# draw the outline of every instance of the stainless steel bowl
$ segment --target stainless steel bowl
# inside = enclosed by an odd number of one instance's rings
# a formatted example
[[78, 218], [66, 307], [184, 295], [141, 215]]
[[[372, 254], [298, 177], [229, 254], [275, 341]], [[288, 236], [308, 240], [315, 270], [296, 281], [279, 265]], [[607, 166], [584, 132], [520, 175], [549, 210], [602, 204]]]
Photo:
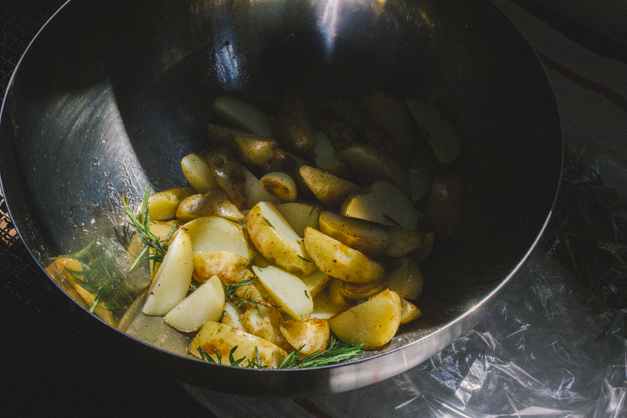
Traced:
[[205, 126], [212, 118], [210, 103], [218, 94], [245, 95], [274, 101], [292, 88], [308, 96], [328, 92], [358, 96], [374, 86], [404, 97], [426, 95], [434, 99], [462, 136], [462, 157], [455, 167], [463, 175], [465, 194], [460, 226], [450, 242], [437, 248], [424, 270], [426, 288], [420, 302], [424, 317], [406, 328], [387, 346], [363, 359], [338, 365], [305, 370], [252, 370], [203, 363], [159, 346], [165, 342], [130, 335], [109, 326], [84, 309], [71, 321], [91, 321], [104, 344], [168, 371], [182, 381], [205, 388], [246, 395], [271, 396], [307, 396], [351, 390], [386, 379], [419, 364], [458, 338], [514, 275], [536, 243], [547, 222], [558, 189], [563, 155], [559, 117], [555, 100], [539, 60], [520, 33], [489, 1], [307, 0], [212, 0], [74, 0], [66, 4], [39, 33], [19, 64], [5, 98], [0, 122], [0, 169], [3, 192], [19, 234], [39, 264], [46, 267], [53, 257], [79, 250], [93, 230], [92, 220], [120, 212], [122, 189], [136, 205], [148, 184], [159, 190], [185, 182], [178, 165], [184, 154], [205, 148]]

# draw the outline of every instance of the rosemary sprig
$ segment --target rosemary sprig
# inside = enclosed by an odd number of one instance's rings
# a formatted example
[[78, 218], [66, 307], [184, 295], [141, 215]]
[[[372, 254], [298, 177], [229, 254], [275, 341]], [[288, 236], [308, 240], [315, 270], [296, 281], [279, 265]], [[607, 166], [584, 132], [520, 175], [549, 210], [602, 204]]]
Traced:
[[343, 343], [332, 337], [329, 341], [327, 349], [323, 350], [319, 350], [312, 353], [299, 360], [298, 357], [303, 347], [297, 350], [291, 351], [281, 362], [277, 368], [280, 369], [295, 369], [319, 367], [325, 365], [334, 364], [359, 358], [363, 355], [363, 351], [361, 348], [363, 344], [356, 345], [352, 343]]
[[240, 296], [236, 294], [239, 289], [243, 287], [248, 285], [252, 285], [252, 278], [247, 279], [242, 281], [230, 284], [223, 284], [223, 287], [226, 301], [229, 302], [234, 303], [238, 308], [245, 303], [249, 303], [253, 305], [257, 305], [272, 306], [272, 305], [264, 301], [264, 296], [253, 297], [248, 290], [244, 295]]
[[[229, 353], [229, 365], [236, 367], [255, 368], [260, 369], [264, 369], [268, 366], [263, 365], [261, 361], [258, 349], [255, 346], [255, 356], [253, 359], [249, 359], [245, 365], [243, 360], [246, 360], [246, 356], [235, 360], [235, 352], [239, 346], [234, 346]], [[214, 347], [214, 351], [217, 361], [212, 358], [202, 347], [199, 347], [198, 350], [202, 360], [215, 364], [222, 364], [222, 355]]]

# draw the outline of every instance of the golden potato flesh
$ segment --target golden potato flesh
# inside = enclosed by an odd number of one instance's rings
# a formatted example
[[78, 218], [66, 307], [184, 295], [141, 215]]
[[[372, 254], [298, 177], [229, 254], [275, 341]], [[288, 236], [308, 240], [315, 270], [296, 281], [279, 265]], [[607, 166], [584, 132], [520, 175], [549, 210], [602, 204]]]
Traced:
[[148, 200], [148, 207], [151, 221], [161, 221], [171, 219], [175, 217], [179, 204], [186, 198], [196, 193], [196, 191], [190, 186], [179, 186], [152, 194]]
[[315, 229], [319, 229], [319, 216], [322, 210], [321, 206], [308, 203], [298, 203], [294, 202], [292, 203], [285, 203], [277, 205], [276, 206], [279, 211], [294, 230], [300, 237], [303, 237], [305, 228], [309, 226]]
[[234, 157], [229, 149], [225, 148], [216, 148], [206, 156], [206, 160], [213, 176], [219, 185], [227, 194], [232, 203], [241, 210], [244, 206], [246, 201], [243, 189], [246, 181], [246, 177], [242, 164]]
[[304, 355], [308, 355], [318, 351], [322, 351], [326, 349], [330, 336], [330, 328], [326, 319], [307, 319], [302, 321], [298, 320], [293, 320], [285, 321], [279, 326], [282, 334], [290, 345], [295, 349], [300, 349], [300, 353]]
[[309, 319], [328, 319], [342, 312], [347, 309], [352, 305], [346, 304], [345, 308], [342, 309], [335, 304], [331, 298], [330, 292], [327, 290], [323, 290], [314, 297], [314, 309]]
[[415, 299], [422, 293], [423, 285], [423, 277], [420, 269], [417, 264], [408, 257], [402, 257], [399, 263], [388, 275], [387, 287], [391, 290], [397, 293], [401, 297], [405, 299]]
[[271, 368], [276, 368], [282, 360], [287, 355], [286, 351], [268, 341], [246, 332], [221, 323], [208, 321], [200, 330], [189, 346], [188, 351], [193, 355], [199, 358], [202, 358], [198, 349], [201, 348], [217, 362], [218, 360], [216, 352], [221, 356], [221, 363], [230, 365], [229, 356], [232, 349], [237, 347], [233, 354], [235, 361], [244, 358], [244, 366], [249, 361], [255, 361], [257, 352], [262, 365]]
[[362, 349], [371, 350], [381, 347], [390, 341], [396, 333], [400, 324], [401, 316], [401, 298], [394, 292], [386, 289], [363, 303], [359, 304], [328, 320], [331, 331], [342, 341], [346, 343], [351, 342], [358, 344], [363, 344]]
[[236, 283], [242, 280], [243, 274], [250, 260], [235, 253], [224, 251], [198, 251], [194, 253], [193, 266], [193, 276], [198, 282], [203, 283], [214, 276], [218, 276], [223, 284], [229, 284]]
[[254, 252], [250, 247], [247, 239], [246, 232], [242, 226], [219, 216], [207, 216], [195, 219], [185, 224], [183, 228], [188, 232], [192, 240], [194, 252], [206, 251], [219, 252], [225, 251], [237, 254], [250, 261], [254, 256]]
[[305, 231], [305, 235], [304, 239], [306, 251], [319, 269], [333, 277], [349, 282], [356, 283], [370, 283], [382, 278], [385, 270], [381, 264], [371, 259], [364, 254], [334, 239], [323, 233], [312, 228], [308, 227]]
[[319, 230], [329, 236], [356, 250], [375, 258], [385, 255], [388, 246], [390, 241], [390, 235], [384, 226], [380, 224], [356, 218], [345, 217], [329, 211], [322, 211], [319, 217]]
[[324, 207], [330, 210], [335, 210], [340, 207], [347, 197], [360, 191], [360, 187], [353, 183], [336, 176], [313, 167], [304, 165], [299, 168], [300, 174], [311, 191]]
[[241, 324], [243, 325], [245, 331], [264, 339], [286, 350], [290, 350], [291, 347], [282, 334], [280, 327], [283, 322], [281, 314], [277, 308], [258, 305], [249, 307], [240, 317]]
[[264, 164], [273, 159], [278, 143], [270, 137], [262, 137], [245, 132], [216, 125], [210, 124], [207, 127], [207, 132], [210, 139], [215, 142], [228, 147], [238, 158], [241, 163], [254, 165]]
[[198, 154], [193, 153], [185, 156], [181, 161], [181, 165], [183, 173], [190, 185], [199, 193], [205, 193], [212, 189], [220, 187], [219, 186], [212, 174], [210, 169], [204, 157], [203, 157]]
[[280, 172], [271, 172], [273, 173], [268, 173], [261, 177], [260, 182], [263, 188], [283, 202], [294, 202], [297, 197], [297, 188], [293, 179], [287, 174]]
[[240, 211], [229, 199], [225, 192], [220, 189], [213, 189], [204, 194], [196, 194], [188, 197], [181, 202], [177, 210], [176, 217], [184, 223], [203, 216], [213, 215], [220, 216], [233, 221], [238, 222], [243, 220], [244, 216]]
[[247, 102], [234, 98], [223, 96], [218, 96], [213, 103], [213, 108], [221, 119], [228, 123], [255, 134], [264, 137], [272, 137], [273, 133], [270, 120], [262, 110]]
[[413, 304], [405, 299], [401, 298], [401, 319], [400, 323], [405, 324], [419, 318], [423, 313]]

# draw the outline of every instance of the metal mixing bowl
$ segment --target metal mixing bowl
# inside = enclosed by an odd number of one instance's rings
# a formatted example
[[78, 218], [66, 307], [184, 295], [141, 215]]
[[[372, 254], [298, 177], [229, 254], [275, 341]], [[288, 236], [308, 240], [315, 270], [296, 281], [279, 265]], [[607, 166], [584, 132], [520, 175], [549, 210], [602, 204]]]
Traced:
[[190, 384], [237, 394], [268, 396], [307, 396], [351, 390], [386, 379], [423, 362], [460, 336], [521, 266], [545, 227], [557, 193], [563, 155], [559, 117], [555, 100], [540, 62], [519, 31], [487, 0], [342, 0], [145, 0], [71, 0], [57, 13], [32, 42], [14, 74], [3, 105], [0, 136], [0, 169], [3, 193], [20, 236], [38, 263], [46, 267], [53, 257], [79, 250], [94, 227], [91, 223], [106, 214], [120, 213], [122, 189], [136, 205], [149, 183], [156, 191], [185, 182], [179, 162], [185, 154], [206, 148], [205, 125], [213, 118], [210, 104], [217, 95], [244, 95], [273, 101], [292, 88], [306, 96], [329, 92], [358, 97], [370, 88], [383, 88], [401, 97], [426, 96], [433, 99], [461, 134], [463, 155], [455, 167], [462, 175], [465, 191], [460, 226], [450, 242], [437, 248], [424, 270], [426, 288], [419, 304], [425, 315], [418, 321], [403, 328], [389, 345], [363, 359], [344, 364], [305, 370], [254, 370], [210, 364], [192, 359], [149, 334], [131, 336], [102, 322], [84, 308], [78, 315], [116, 349], [150, 361]]

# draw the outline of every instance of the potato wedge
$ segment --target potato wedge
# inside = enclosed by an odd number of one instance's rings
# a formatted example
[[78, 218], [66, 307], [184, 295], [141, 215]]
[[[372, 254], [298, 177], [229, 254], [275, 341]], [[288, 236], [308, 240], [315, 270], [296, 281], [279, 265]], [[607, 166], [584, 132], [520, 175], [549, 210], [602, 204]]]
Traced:
[[225, 284], [230, 284], [240, 282], [250, 261], [241, 255], [226, 251], [195, 251], [193, 262], [193, 276], [198, 282], [203, 283], [210, 279], [211, 277], [216, 276]]
[[313, 273], [301, 277], [302, 282], [304, 283], [311, 297], [315, 298], [316, 295], [325, 288], [331, 279], [329, 275], [321, 271], [316, 269]]
[[313, 310], [313, 298], [309, 293], [307, 288], [300, 278], [280, 268], [274, 266], [270, 266], [263, 268], [253, 266], [252, 270], [275, 303], [285, 312], [296, 319], [305, 319], [309, 317]]
[[251, 209], [246, 217], [246, 225], [252, 242], [261, 255], [274, 264], [290, 272], [301, 275], [311, 274], [316, 270], [316, 266], [308, 257], [303, 247], [302, 240], [272, 203], [266, 202], [260, 202]]
[[237, 305], [228, 301], [225, 305], [223, 313], [220, 322], [224, 324], [241, 330], [245, 330], [243, 325], [240, 319], [240, 315], [243, 313], [241, 309], [237, 307]]
[[301, 166], [299, 172], [310, 190], [326, 209], [331, 210], [338, 210], [347, 197], [353, 194], [358, 193], [361, 189], [358, 185], [310, 166]]
[[278, 204], [283, 203], [280, 199], [267, 191], [262, 185], [259, 179], [252, 173], [248, 169], [244, 168], [245, 179], [246, 178], [243, 189], [243, 192], [246, 199], [246, 206], [249, 210], [258, 203], [263, 201]]
[[369, 183], [381, 180], [387, 181], [393, 184], [406, 195], [410, 196], [410, 190], [408, 182], [408, 172], [396, 160], [373, 147], [366, 144], [355, 143], [348, 146], [336, 154], [337, 158], [348, 166], [359, 177], [364, 179]]
[[207, 129], [208, 137], [214, 142], [228, 147], [242, 163], [254, 165], [264, 164], [272, 160], [278, 147], [278, 143], [271, 137], [261, 137], [257, 135], [242, 131], [228, 128], [212, 124], [208, 124]]
[[453, 234], [458, 225], [462, 206], [462, 197], [463, 187], [461, 177], [456, 172], [450, 171], [445, 171], [438, 174], [434, 177], [431, 190], [428, 195], [424, 209], [424, 223], [434, 235], [436, 239], [447, 239]]
[[413, 304], [405, 299], [401, 298], [401, 319], [400, 323], [405, 324], [417, 319], [422, 316], [422, 312]]
[[329, 285], [328, 291], [331, 302], [334, 306], [338, 313], [342, 312], [350, 308], [354, 303], [354, 301], [348, 299], [342, 294], [341, 289], [343, 283], [340, 279], [332, 278]]
[[310, 317], [312, 319], [328, 319], [342, 312], [352, 306], [347, 303], [345, 309], [342, 309], [335, 304], [331, 298], [330, 292], [327, 290], [323, 290], [314, 297], [314, 309]]
[[242, 226], [219, 216], [207, 216], [195, 219], [185, 224], [182, 228], [187, 231], [192, 241], [194, 252], [210, 251], [211, 252], [227, 252], [234, 253], [250, 261], [254, 257], [255, 251], [249, 246], [247, 238], [246, 232]]
[[367, 299], [384, 290], [387, 286], [387, 280], [383, 278], [371, 283], [359, 284], [340, 281], [339, 291], [347, 300], [362, 300]]
[[223, 286], [218, 276], [213, 276], [180, 302], [164, 316], [164, 320], [167, 324], [180, 331], [185, 332], [191, 332], [196, 331], [208, 321], [218, 321], [222, 315], [225, 303], [225, 296]]
[[218, 184], [226, 193], [233, 204], [240, 209], [244, 208], [245, 202], [245, 196], [243, 191], [246, 180], [246, 176], [242, 164], [236, 159], [228, 148], [218, 147], [212, 151], [207, 155], [206, 160], [213, 176]]
[[409, 198], [400, 190], [392, 184], [386, 181], [377, 181], [363, 191], [362, 193], [354, 194], [346, 199], [341, 208], [339, 213], [344, 216], [362, 219], [390, 226], [396, 226], [411, 231], [417, 231], [420, 214]]
[[422, 293], [423, 287], [423, 278], [422, 273], [417, 264], [408, 257], [403, 257], [399, 260], [399, 264], [387, 275], [388, 278], [387, 287], [398, 294], [402, 298], [412, 300], [417, 298]]
[[238, 360], [243, 358], [245, 364], [249, 361], [255, 361], [257, 353], [262, 365], [271, 368], [276, 368], [282, 360], [287, 354], [283, 349], [263, 339], [246, 332], [222, 323], [208, 321], [200, 330], [189, 346], [188, 351], [193, 355], [199, 358], [202, 358], [198, 349], [201, 348], [217, 362], [216, 352], [221, 356], [222, 364], [230, 365], [229, 356], [233, 348], [237, 347], [233, 354], [234, 359]]
[[279, 172], [273, 172], [265, 174], [259, 181], [262, 187], [269, 193], [275, 196], [282, 202], [294, 202], [297, 197], [297, 188], [293, 179], [285, 173]]
[[181, 161], [181, 167], [184, 175], [191, 186], [199, 193], [203, 194], [212, 189], [218, 188], [219, 186], [212, 174], [209, 166], [207, 163], [205, 158], [196, 153], [192, 153], [185, 156]]
[[392, 339], [396, 333], [400, 324], [401, 316], [401, 298], [394, 292], [387, 289], [367, 300], [328, 320], [332, 332], [342, 341], [346, 343], [351, 342], [358, 344], [363, 344], [362, 348], [366, 351], [382, 347]]
[[264, 339], [282, 348], [287, 351], [291, 349], [291, 347], [282, 334], [280, 327], [283, 322], [281, 314], [277, 308], [258, 305], [246, 310], [240, 317], [240, 319], [245, 331]]
[[221, 119], [225, 122], [262, 137], [269, 138], [273, 137], [273, 133], [270, 120], [264, 112], [255, 106], [247, 102], [230, 97], [220, 96], [213, 101], [213, 108]]
[[319, 229], [319, 224], [318, 220], [319, 216], [322, 211], [322, 207], [318, 205], [307, 203], [286, 203], [275, 205], [279, 211], [294, 230], [300, 237], [303, 237], [305, 228], [309, 226], [315, 229]]
[[142, 312], [147, 315], [154, 316], [162, 316], [166, 314], [182, 300], [184, 299], [191, 283], [193, 267], [193, 255], [192, 240], [186, 230], [180, 229], [169, 248], [147, 292], [147, 297]]
[[436, 157], [441, 164], [446, 165], [457, 159], [461, 150], [460, 140], [453, 126], [448, 120], [441, 116], [440, 112], [432, 105], [424, 101], [412, 98], [406, 100], [406, 104], [413, 118], [423, 131]]
[[304, 355], [308, 355], [318, 351], [322, 351], [326, 349], [330, 336], [330, 328], [326, 319], [309, 319], [303, 320], [294, 320], [284, 321], [280, 326], [280, 331], [289, 344], [296, 350], [300, 349], [300, 353]]
[[319, 131], [314, 134], [315, 145], [313, 151], [315, 155], [314, 164], [318, 169], [341, 177], [344, 173], [347, 165], [336, 156], [336, 150], [327, 136], [324, 132]]
[[412, 155], [415, 145], [415, 139], [412, 119], [404, 102], [388, 92], [378, 90], [374, 90], [362, 98], [361, 104], [367, 115], [373, 123], [389, 132], [394, 140], [394, 144], [402, 150], [405, 155]]
[[226, 193], [221, 189], [213, 189], [205, 194], [196, 194], [188, 197], [181, 202], [176, 213], [176, 217], [183, 222], [187, 222], [202, 216], [213, 215], [220, 216], [236, 222], [240, 222], [244, 219], [244, 215], [240, 211], [229, 199]]
[[304, 101], [299, 96], [291, 96], [286, 98], [285, 102], [280, 109], [276, 117], [275, 130], [277, 140], [283, 148], [289, 151], [297, 153], [306, 153], [314, 148], [315, 142], [313, 135], [313, 130], [309, 119]]
[[370, 283], [382, 278], [385, 270], [381, 264], [371, 259], [364, 254], [347, 246], [323, 233], [312, 228], [308, 227], [305, 231], [304, 241], [306, 251], [319, 269], [323, 272], [333, 277], [346, 281], [354, 283]]
[[178, 186], [151, 195], [148, 200], [148, 207], [151, 221], [161, 221], [175, 218], [179, 204], [186, 198], [196, 193], [193, 187], [189, 186]]

